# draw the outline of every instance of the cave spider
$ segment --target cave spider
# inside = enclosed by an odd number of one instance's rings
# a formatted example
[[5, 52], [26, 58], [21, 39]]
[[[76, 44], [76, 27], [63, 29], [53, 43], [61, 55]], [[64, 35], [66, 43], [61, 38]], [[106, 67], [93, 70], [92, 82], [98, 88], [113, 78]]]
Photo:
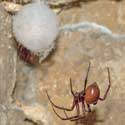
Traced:
[[[55, 104], [54, 103], [50, 98], [50, 97], [47, 91], [46, 92], [49, 100], [52, 106], [53, 110], [58, 117], [63, 120], [65, 120], [76, 121], [80, 119], [85, 118], [85, 115], [80, 115], [80, 110], [79, 103], [83, 104], [82, 105], [82, 109], [83, 113], [87, 112], [91, 112], [91, 109], [90, 104], [96, 105], [98, 101], [98, 100], [103, 101], [105, 100], [109, 91], [111, 85], [110, 74], [109, 68], [107, 68], [108, 76], [108, 78], [109, 84], [105, 93], [103, 97], [100, 97], [100, 90], [96, 82], [94, 82], [90, 85], [87, 88], [86, 85], [87, 87], [88, 76], [90, 68], [91, 63], [90, 62], [88, 68], [84, 83], [84, 87], [82, 91], [78, 92], [74, 92], [72, 86], [72, 81], [70, 77], [70, 90], [73, 97], [73, 103], [71, 107], [72, 108], [67, 108], [60, 106], [59, 106]], [[67, 111], [73, 111], [74, 109], [75, 108], [76, 108], [77, 114], [74, 116], [69, 117], [66, 112]], [[64, 111], [65, 117], [60, 116], [56, 111], [55, 108], [60, 109]], [[85, 103], [87, 106], [88, 110], [85, 109]]]

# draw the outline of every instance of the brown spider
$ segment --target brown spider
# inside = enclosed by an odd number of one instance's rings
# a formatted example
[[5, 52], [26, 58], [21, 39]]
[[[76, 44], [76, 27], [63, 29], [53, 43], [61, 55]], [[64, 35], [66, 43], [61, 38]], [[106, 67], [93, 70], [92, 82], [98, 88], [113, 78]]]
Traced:
[[[73, 103], [71, 108], [65, 108], [57, 105], [53, 103], [49, 96], [47, 91], [46, 90], [48, 98], [52, 106], [53, 110], [58, 117], [63, 120], [66, 120], [75, 121], [86, 117], [81, 115], [80, 114], [79, 104], [81, 101], [82, 107], [82, 109], [83, 113], [87, 112], [91, 112], [90, 104], [96, 105], [98, 101], [98, 100], [102, 101], [106, 99], [108, 93], [111, 85], [110, 77], [110, 73], [109, 68], [107, 68], [109, 83], [108, 87], [103, 97], [100, 97], [100, 90], [96, 82], [93, 83], [86, 88], [88, 78], [88, 74], [90, 69], [90, 62], [89, 65], [86, 76], [84, 84], [84, 88], [83, 90], [79, 92], [75, 92], [75, 94], [72, 88], [72, 81], [70, 77], [70, 86], [71, 92], [73, 96], [74, 100], [73, 98]], [[66, 112], [67, 111], [72, 111], [75, 107], [77, 111], [77, 115], [69, 117]], [[64, 118], [57, 113], [54, 108], [54, 107], [58, 109], [59, 109], [63, 110], [66, 117]], [[85, 102], [88, 108], [88, 110], [85, 109]]]

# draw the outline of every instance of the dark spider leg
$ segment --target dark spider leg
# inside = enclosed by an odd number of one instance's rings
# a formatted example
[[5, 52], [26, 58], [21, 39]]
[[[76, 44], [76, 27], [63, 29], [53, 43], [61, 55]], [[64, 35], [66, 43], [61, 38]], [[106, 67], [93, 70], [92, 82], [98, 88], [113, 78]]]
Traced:
[[56, 108], [68, 111], [72, 111], [75, 107], [75, 105], [76, 105], [74, 101], [73, 100], [73, 104], [71, 108], [66, 108], [59, 106], [55, 105], [50, 98], [50, 96], [49, 96], [47, 91], [46, 91], [48, 98], [52, 106], [54, 106]]
[[71, 120], [78, 117], [78, 115], [77, 115], [70, 117], [68, 116], [65, 110], [64, 109], [64, 113], [66, 117], [67, 118], [69, 118], [67, 119], [72, 118], [69, 120]]
[[70, 77], [70, 87], [72, 95], [75, 97], [75, 94], [72, 87], [72, 79]]
[[55, 110], [52, 104], [52, 108], [55, 114], [62, 120], [69, 120], [66, 118], [64, 118], [59, 115]]
[[85, 92], [86, 87], [88, 79], [88, 76], [90, 68], [91, 63], [89, 61], [89, 64], [87, 72], [85, 79], [84, 86], [84, 90], [83, 91]]
[[[75, 121], [80, 118], [80, 109], [79, 109], [79, 104], [76, 105], [77, 115], [75, 116], [70, 117], [70, 121]], [[65, 112], [65, 113], [67, 113]], [[68, 116], [67, 116], [69, 118]], [[67, 114], [66, 115], [67, 115]]]
[[[68, 117], [68, 116], [65, 111], [64, 109], [64, 112], [66, 116], [66, 118], [61, 117], [55, 110], [53, 106], [52, 104], [52, 106], [53, 110], [56, 115], [62, 120], [70, 120], [74, 118], [76, 118], [80, 115], [78, 113], [76, 116]], [[79, 110], [79, 109], [78, 108], [78, 110]]]
[[89, 112], [85, 109], [85, 105], [83, 101], [82, 102], [82, 110], [84, 115], [86, 111], [87, 112]]
[[[69, 121], [75, 121], [85, 118], [85, 115], [81, 116], [79, 115], [80, 113], [78, 110], [77, 112], [78, 116], [77, 114], [78, 117], [72, 119]], [[78, 106], [79, 106], [79, 105], [78, 104]]]
[[85, 116], [80, 116], [79, 103], [77, 106], [76, 104], [77, 112], [77, 117], [71, 119], [70, 121], [77, 121], [77, 120], [85, 118]]
[[[68, 118], [69, 119], [69, 116], [67, 114], [65, 110], [64, 109], [64, 113], [67, 119]], [[71, 120], [78, 117], [78, 115], [76, 115], [71, 117], [70, 118], [71, 118], [70, 121]]]
[[87, 112], [91, 112], [91, 108], [89, 104], [87, 104], [88, 110]]
[[79, 106], [79, 102], [76, 106], [77, 114], [78, 117], [80, 113]]
[[64, 113], [66, 117], [67, 119], [68, 117], [68, 116], [65, 110], [64, 109]]
[[72, 121], [77, 121], [81, 119], [85, 118], [85, 116], [79, 116], [79, 117], [69, 120]]
[[110, 73], [109, 68], [107, 68], [108, 74], [109, 84], [107, 89], [103, 97], [101, 98], [100, 96], [99, 99], [100, 100], [102, 101], [106, 99], [108, 93], [111, 86]]
[[[71, 121], [75, 121], [85, 118], [85, 115], [81, 116], [79, 115], [80, 113], [79, 106], [78, 104], [77, 111], [77, 115], [73, 117], [71, 117], [73, 118], [69, 120]], [[67, 113], [65, 111], [63, 112]], [[68, 114], [66, 114], [66, 115], [67, 115]]]

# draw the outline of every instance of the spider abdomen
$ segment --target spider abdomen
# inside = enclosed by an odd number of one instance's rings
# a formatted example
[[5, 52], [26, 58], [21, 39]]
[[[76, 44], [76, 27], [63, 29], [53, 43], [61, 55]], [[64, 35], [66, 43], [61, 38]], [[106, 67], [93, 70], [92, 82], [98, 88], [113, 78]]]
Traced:
[[96, 83], [94, 83], [89, 86], [87, 88], [85, 92], [85, 100], [87, 104], [96, 104], [98, 100], [100, 95], [100, 91], [99, 88]]

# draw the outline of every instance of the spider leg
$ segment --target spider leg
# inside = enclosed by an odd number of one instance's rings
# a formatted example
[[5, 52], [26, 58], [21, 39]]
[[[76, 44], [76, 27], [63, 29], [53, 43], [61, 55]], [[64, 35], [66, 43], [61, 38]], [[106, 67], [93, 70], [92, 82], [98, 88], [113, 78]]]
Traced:
[[64, 113], [66, 117], [66, 118], [70, 119], [68, 118], [74, 119], [72, 118], [77, 118], [79, 116], [77, 115], [70, 117], [68, 116], [65, 110], [64, 109]]
[[65, 110], [64, 109], [64, 113], [67, 118], [68, 118], [68, 116]]
[[70, 87], [72, 95], [75, 97], [75, 94], [72, 87], [72, 79], [70, 77]]
[[108, 76], [109, 84], [107, 89], [103, 97], [101, 98], [100, 96], [99, 99], [100, 100], [102, 101], [106, 99], [108, 93], [111, 86], [111, 84], [110, 73], [109, 68], [107, 68]]
[[68, 120], [73, 121], [75, 121], [75, 119], [78, 119], [80, 114], [79, 104], [76, 105], [77, 114], [75, 116], [69, 117], [68, 116], [66, 112], [65, 113], [65, 109], [64, 112]]
[[82, 102], [82, 108], [83, 114], [84, 116], [85, 112], [89, 112], [85, 109], [85, 105], [83, 101]]
[[[81, 116], [80, 116], [79, 103], [77, 106], [76, 104], [77, 114], [78, 115], [71, 117], [70, 121], [75, 121], [85, 118], [85, 115]], [[66, 115], [67, 115], [67, 114], [66, 113]]]
[[54, 106], [54, 107], [62, 110], [71, 111], [75, 108], [76, 103], [73, 101], [73, 104], [71, 108], [65, 108], [57, 105], [53, 103], [51, 99], [50, 100], [50, 96], [49, 96], [47, 91], [46, 91], [48, 98], [52, 106]]
[[70, 117], [69, 118], [65, 110], [64, 111], [65, 116], [69, 119], [67, 120], [74, 121], [75, 121], [85, 118], [85, 115], [81, 116], [80, 116], [79, 103], [76, 107], [77, 111], [77, 115]]
[[91, 108], [89, 104], [87, 104], [88, 110], [87, 112], [91, 112]]
[[75, 118], [70, 120], [71, 121], [77, 121], [81, 119], [85, 119], [85, 116], [80, 116]]
[[69, 120], [66, 118], [64, 118], [59, 115], [55, 110], [52, 104], [52, 108], [55, 114], [62, 120]]
[[91, 62], [89, 62], [89, 64], [87, 72], [84, 83], [84, 90], [83, 91], [85, 92], [86, 87], [88, 79], [88, 76], [90, 68]]
[[64, 118], [57, 113], [53, 106], [52, 104], [52, 106], [53, 110], [56, 115], [62, 120], [71, 120], [73, 118], [79, 117], [76, 115], [77, 116], [68, 117], [68, 116], [65, 111], [64, 109], [64, 113], [66, 117], [67, 118]]
[[52, 104], [52, 106], [53, 110], [58, 117], [62, 120], [69, 120], [73, 121], [74, 118], [74, 120], [78, 118], [79, 118], [79, 113], [80, 113], [79, 109], [79, 105], [77, 103], [76, 107], [77, 111], [77, 115], [69, 117], [67, 114], [65, 110], [64, 109], [64, 113], [66, 117], [66, 118], [60, 116], [55, 110], [53, 106]]

